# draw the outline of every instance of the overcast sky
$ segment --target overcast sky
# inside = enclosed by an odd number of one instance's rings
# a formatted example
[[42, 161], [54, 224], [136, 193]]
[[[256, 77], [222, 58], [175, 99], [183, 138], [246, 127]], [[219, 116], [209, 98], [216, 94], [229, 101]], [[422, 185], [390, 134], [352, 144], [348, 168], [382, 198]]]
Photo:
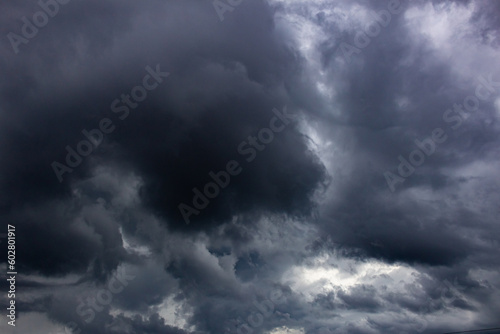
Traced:
[[46, 334], [313, 334], [438, 333], [500, 327], [500, 64], [500, 1], [375, 0], [57, 0], [0, 2], [0, 247], [2, 276], [7, 272], [7, 223], [16, 227], [16, 327], [7, 324], [8, 284], [2, 277], [0, 332]]

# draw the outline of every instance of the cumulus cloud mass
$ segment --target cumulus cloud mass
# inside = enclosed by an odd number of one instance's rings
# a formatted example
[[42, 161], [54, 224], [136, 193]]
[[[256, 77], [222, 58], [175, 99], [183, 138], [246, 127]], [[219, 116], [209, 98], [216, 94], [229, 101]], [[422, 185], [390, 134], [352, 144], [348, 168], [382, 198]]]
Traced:
[[482, 333], [500, 333], [500, 283], [500, 170], [500, 1], [402, 0], [40, 0], [2, 1], [0, 59], [0, 207], [1, 333], [80, 334], [310, 334], [443, 333], [483, 329]]

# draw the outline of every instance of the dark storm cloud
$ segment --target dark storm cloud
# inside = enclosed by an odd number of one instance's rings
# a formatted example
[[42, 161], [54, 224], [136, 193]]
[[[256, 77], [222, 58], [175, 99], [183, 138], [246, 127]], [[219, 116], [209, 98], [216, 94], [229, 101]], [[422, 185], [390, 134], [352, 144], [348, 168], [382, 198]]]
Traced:
[[[186, 227], [177, 205], [183, 202], [192, 205], [193, 187], [201, 187], [210, 180], [207, 173], [224, 169], [228, 161], [235, 159], [245, 162], [237, 150], [240, 143], [269, 125], [275, 107], [281, 109], [287, 101], [281, 89], [285, 69], [294, 63], [286, 49], [272, 34], [270, 11], [261, 1], [240, 7], [233, 20], [228, 22], [234, 29], [222, 28], [215, 19], [212, 6], [194, 2], [181, 5], [171, 2], [142, 7], [129, 3], [118, 5], [92, 2], [88, 4], [71, 3], [63, 7], [47, 26], [15, 56], [5, 48], [3, 52], [10, 63], [3, 80], [2, 149], [2, 206], [4, 219], [24, 225], [29, 233], [19, 237], [27, 242], [36, 238], [28, 252], [37, 255], [22, 262], [46, 273], [71, 272], [73, 266], [81, 271], [95, 259], [96, 243], [71, 230], [71, 216], [58, 214], [58, 206], [70, 205], [64, 198], [70, 198], [72, 185], [80, 179], [89, 177], [99, 164], [119, 165], [136, 173], [145, 181], [141, 192], [145, 205], [166, 219], [170, 226]], [[294, 124], [290, 124], [247, 168], [200, 214], [200, 220], [207, 224], [190, 225], [201, 229], [210, 223], [218, 224], [241, 212], [272, 212], [302, 215], [310, 211], [312, 193], [325, 172], [305, 146], [305, 138], [298, 133]], [[174, 73], [143, 102], [122, 121], [110, 109], [111, 102], [142, 82], [147, 64], [154, 68], [157, 63], [162, 71], [170, 70]], [[104, 142], [70, 173], [63, 174], [63, 182], [59, 183], [51, 165], [55, 161], [65, 164], [66, 145], [76, 150], [77, 143], [86, 139], [82, 133], [97, 128], [104, 117], [111, 119], [116, 130], [105, 137]], [[110, 244], [103, 249], [116, 264], [120, 258], [116, 247]], [[21, 10], [14, 5], [7, 5], [6, 12], [30, 13], [31, 7]], [[161, 12], [165, 17], [153, 26], [147, 16], [159, 17]], [[103, 254], [93, 265], [108, 266]], [[152, 51], [139, 54], [133, 44]], [[90, 222], [101, 236], [98, 219]], [[242, 14], [245, 9], [254, 15], [250, 21]], [[189, 14], [190, 19], [180, 23], [177, 17]], [[18, 213], [21, 206], [33, 212]], [[36, 212], [38, 206], [44, 206], [47, 212]], [[43, 230], [44, 221], [52, 226]], [[41, 48], [46, 54], [36, 52]], [[93, 251], [81, 252], [81, 248]]]
[[31, 247], [19, 248], [17, 254], [19, 261], [18, 267], [25, 272], [36, 272], [48, 275], [62, 275], [70, 273], [84, 273], [89, 270], [95, 278], [103, 279], [122, 260], [126, 258], [122, 245], [117, 223], [99, 204], [84, 208], [70, 201], [64, 202], [50, 201], [44, 205], [24, 207], [24, 212], [15, 211], [11, 214], [3, 217], [11, 223], [26, 228], [29, 233], [17, 233], [17, 242]]
[[[476, 6], [464, 39], [454, 45], [433, 45], [431, 41], [415, 33], [415, 21], [410, 24], [404, 13], [393, 17], [388, 27], [383, 29], [359, 54], [354, 54], [349, 65], [338, 45], [342, 42], [353, 43], [356, 33], [363, 30], [363, 23], [342, 31], [341, 20], [327, 21], [324, 15], [317, 20], [304, 5], [297, 11], [322, 27], [328, 40], [322, 43], [322, 70], [328, 73], [337, 98], [330, 108], [322, 107], [317, 127], [319, 134], [336, 142], [340, 140], [343, 154], [335, 155], [331, 162], [334, 167], [331, 188], [335, 198], [323, 208], [322, 230], [329, 235], [334, 243], [333, 248], [339, 248], [356, 257], [374, 257], [393, 263], [403, 262], [455, 268], [449, 274], [461, 278], [456, 283], [459, 289], [471, 279], [466, 270], [485, 266], [491, 268], [497, 265], [495, 240], [490, 236], [498, 234], [497, 211], [498, 178], [492, 169], [477, 177], [467, 177], [473, 162], [488, 165], [497, 165], [498, 157], [494, 147], [498, 146], [498, 122], [495, 101], [500, 93], [497, 87], [487, 101], [480, 100], [479, 111], [462, 120], [461, 128], [450, 130], [450, 122], [443, 119], [444, 112], [455, 104], [463, 104], [466, 96], [474, 96], [481, 76], [493, 75], [494, 81], [498, 82], [499, 72], [493, 57], [479, 55], [471, 51], [462, 54], [464, 62], [472, 65], [471, 73], [450, 63], [448, 58], [441, 56], [441, 52], [453, 54], [468, 47], [496, 48], [491, 36], [498, 34], [498, 22], [488, 19], [496, 6], [489, 4]], [[436, 127], [444, 128], [448, 137], [413, 175], [400, 184], [396, 193], [391, 193], [383, 175], [384, 171], [397, 172], [399, 154], [406, 158], [416, 147], [414, 141], [427, 139]], [[431, 5], [424, 1], [405, 5], [410, 9], [434, 9], [442, 16], [456, 14], [458, 10], [467, 8], [467, 3]], [[444, 303], [440, 294], [432, 301], [425, 296], [404, 304], [413, 311], [420, 312], [431, 303]], [[451, 303], [440, 307], [474, 308], [469, 301], [457, 298]], [[464, 289], [463, 293], [474, 300], [483, 293], [479, 290]], [[385, 9], [380, 3], [374, 2], [367, 7], [377, 11]], [[441, 276], [432, 270], [432, 282], [437, 285]], [[343, 9], [350, 4], [339, 4]]]
[[[59, 8], [59, 13], [15, 54], [7, 41], [3, 39], [2, 121], [2, 195], [1, 199], [2, 219], [19, 227], [18, 243], [29, 247], [20, 248], [19, 267], [23, 272], [50, 276], [81, 275], [80, 282], [106, 284], [121, 261], [135, 261], [124, 249], [117, 219], [128, 221], [130, 214], [109, 205], [115, 201], [113, 190], [96, 184], [100, 166], [108, 166], [123, 179], [131, 172], [142, 181], [141, 198], [146, 208], [165, 220], [164, 225], [186, 229], [186, 225], [179, 213], [178, 205], [182, 202], [192, 205], [192, 187], [202, 187], [208, 180], [208, 172], [222, 170], [231, 159], [238, 159], [243, 164], [247, 157], [238, 153], [238, 145], [270, 124], [274, 108], [281, 110], [286, 106], [297, 115], [282, 86], [294, 75], [288, 74], [295, 64], [294, 56], [273, 32], [271, 9], [263, 2], [253, 2], [240, 6], [222, 27], [211, 4], [191, 1], [182, 4], [171, 1], [140, 6], [135, 3], [72, 2]], [[191, 225], [190, 229], [202, 229], [231, 219], [233, 215], [248, 213], [252, 224], [264, 213], [306, 215], [311, 212], [313, 191], [324, 178], [324, 169], [306, 145], [307, 139], [298, 132], [296, 121], [291, 122], [256, 158], [200, 216], [201, 223]], [[88, 325], [74, 314], [80, 304], [70, 294], [53, 300], [48, 311], [49, 317], [63, 324], [77, 324], [82, 333], [111, 333], [120, 329], [131, 333], [182, 332], [165, 325], [155, 315], [148, 321], [118, 317], [118, 329], [109, 326], [113, 319], [107, 307]], [[86, 139], [81, 131], [97, 129], [104, 116], [111, 119], [115, 128], [98, 147], [59, 182], [52, 166], [54, 161], [66, 164], [67, 146], [76, 150], [79, 142]], [[113, 305], [129, 310], [142, 311], [161, 302], [175, 284], [167, 280], [163, 289], [158, 289], [155, 284], [139, 280], [114, 299]], [[147, 71], [146, 66], [172, 72], [137, 108], [129, 107], [130, 115], [123, 119], [110, 108], [113, 101], [142, 83]], [[194, 276], [207, 277], [207, 265], [187, 252], [183, 257], [169, 265], [170, 271], [179, 270], [182, 274], [181, 288]], [[5, 4], [3, 14], [11, 13], [5, 31], [20, 32], [20, 17], [29, 16], [41, 9], [33, 2], [28, 5]], [[216, 274], [212, 284], [197, 280], [215, 292], [223, 288]], [[134, 230], [135, 223], [125, 229]]]
[[[57, 325], [71, 324], [75, 333], [189, 333], [164, 319], [166, 307], [189, 328], [205, 333], [240, 333], [245, 323], [257, 334], [285, 326], [309, 333], [438, 332], [462, 329], [452, 319], [468, 312], [474, 315], [467, 324], [483, 327], [494, 326], [500, 306], [495, 299], [498, 289], [498, 171], [498, 140], [498, 90], [455, 130], [442, 118], [446, 110], [474, 95], [479, 75], [500, 80], [499, 68], [494, 63], [498, 32], [497, 3], [404, 1], [403, 10], [348, 62], [338, 45], [353, 42], [366, 23], [365, 10], [388, 10], [388, 3], [376, 1], [288, 2], [243, 1], [220, 21], [211, 1], [91, 1], [62, 4], [58, 12], [16, 55], [7, 37], [2, 39], [0, 67], [0, 219], [18, 227], [18, 267], [27, 276], [19, 280], [21, 312], [41, 312]], [[414, 140], [428, 138], [437, 126], [447, 130], [448, 139], [392, 193], [383, 172], [397, 173], [399, 155], [406, 157], [416, 148]], [[193, 187], [202, 191], [214, 172], [224, 171], [233, 159], [243, 171], [186, 225], [178, 204], [193, 206]], [[111, 120], [113, 128], [100, 145], [59, 182], [52, 162], [66, 163], [66, 146], [76, 149], [85, 136], [81, 130], [97, 129], [104, 118]], [[134, 279], [108, 303], [101, 306], [89, 324], [78, 312], [82, 303], [108, 287], [118, 269], [133, 267]], [[2, 36], [22, 31], [22, 16], [32, 17], [41, 7], [34, 1], [1, 4]], [[273, 118], [285, 127], [251, 159], [237, 147], [270, 126]], [[463, 11], [474, 11], [455, 38], [445, 39], [446, 30], [432, 20], [433, 15], [463, 20]], [[125, 100], [153, 71], [165, 73], [137, 106]], [[348, 285], [323, 278], [309, 284], [323, 270], [335, 268], [360, 280]], [[285, 298], [266, 310], [272, 293], [280, 292]], [[372, 272], [361, 275], [362, 267], [372, 263]], [[294, 116], [276, 119], [276, 111]], [[380, 274], [389, 263], [394, 272]], [[440, 313], [441, 321], [427, 322]], [[339, 253], [325, 265], [318, 263]], [[266, 314], [262, 322], [256, 321], [259, 313]]]
[[[129, 21], [132, 9], [123, 2], [119, 5], [121, 16], [115, 16], [111, 3], [104, 4], [89, 0], [83, 10], [92, 12], [92, 15], [82, 15], [82, 7], [73, 2], [60, 8], [58, 15], [51, 19], [49, 24], [17, 55], [13, 53], [6, 39], [2, 39], [2, 65], [4, 76], [2, 82], [2, 158], [2, 209], [9, 209], [27, 201], [36, 203], [41, 199], [66, 197], [69, 193], [68, 183], [60, 184], [54, 181], [54, 172], [46, 167], [51, 161], [60, 159], [59, 155], [64, 153], [64, 146], [71, 143], [81, 135], [80, 131], [85, 127], [94, 126], [95, 119], [105, 110], [99, 103], [99, 94], [108, 89], [109, 79], [105, 77], [98, 80], [78, 75], [85, 71], [109, 71], [106, 65], [89, 60], [98, 54], [91, 43], [108, 44], [113, 38], [115, 30]], [[21, 4], [6, 4], [2, 14], [8, 15], [6, 31], [17, 31], [21, 29], [20, 17], [32, 15], [41, 9], [34, 1], [21, 10]], [[81, 60], [80, 47], [89, 48], [91, 56], [85, 66]], [[77, 173], [86, 174], [81, 169]], [[79, 77], [71, 77], [74, 73]]]
[[[474, 244], [469, 235], [457, 233], [457, 228], [468, 226], [470, 221], [489, 224], [494, 217], [469, 210], [456, 201], [452, 205], [454, 212], [444, 205], [447, 197], [470, 181], [463, 178], [446, 175], [441, 171], [445, 168], [455, 169], [469, 164], [475, 160], [489, 159], [487, 155], [498, 142], [498, 135], [493, 100], [481, 102], [480, 111], [463, 121], [464, 125], [455, 132], [443, 119], [443, 113], [455, 103], [463, 103], [465, 97], [474, 93], [478, 76], [488, 74], [481, 72], [472, 78], [473, 82], [466, 83], [447, 62], [437, 57], [439, 51], [432, 48], [428, 43], [413, 36], [402, 14], [394, 17], [387, 28], [374, 38], [370, 45], [353, 57], [352, 63], [339, 73], [331, 62], [328, 69], [337, 74], [336, 80], [339, 91], [340, 122], [347, 124], [349, 136], [354, 136], [356, 155], [348, 182], [340, 181], [339, 186], [343, 195], [328, 211], [324, 226], [335, 241], [344, 246], [361, 248], [371, 255], [392, 261], [419, 262], [431, 264], [448, 264], [464, 259], [477, 251], [489, 251], [489, 246]], [[436, 154], [427, 158], [421, 167], [416, 167], [416, 173], [398, 185], [398, 192], [391, 194], [383, 176], [385, 170], [395, 171], [400, 163], [399, 154], [406, 158], [416, 148], [414, 139], [423, 140], [430, 137], [433, 129], [439, 127], [445, 129], [449, 139], [442, 145], [436, 144]], [[425, 200], [425, 196], [409, 196], [404, 191], [413, 187], [426, 187], [445, 196], [433, 204]], [[404, 108], [397, 103], [401, 96], [411, 101]], [[342, 59], [343, 53], [338, 49], [335, 57]], [[488, 67], [495, 72], [495, 67], [492, 62]], [[351, 35], [346, 39], [351, 42], [355, 37]], [[476, 40], [471, 36], [470, 43]], [[496, 25], [490, 29], [499, 29]], [[492, 95], [500, 94], [500, 90]]]
[[[70, 23], [57, 21], [62, 12], [54, 18], [54, 24], [77, 30], [76, 36], [44, 30], [34, 42], [42, 43], [44, 36], [51, 34], [58, 36], [46, 48], [59, 51], [54, 55], [60, 62], [38, 57], [28, 51], [37, 46], [29, 44], [21, 57], [10, 56], [15, 65], [37, 61], [29, 68], [12, 70], [9, 76], [26, 77], [32, 90], [22, 108], [16, 101], [3, 115], [23, 129], [11, 128], [4, 131], [4, 155], [10, 157], [4, 166], [4, 193], [10, 193], [5, 205], [14, 205], [22, 199], [37, 201], [40, 197], [68, 195], [70, 182], [88, 176], [95, 164], [117, 162], [135, 170], [144, 180], [144, 201], [174, 226], [185, 226], [177, 206], [181, 203], [192, 205], [194, 187], [202, 187], [209, 181], [208, 172], [223, 170], [229, 160], [243, 158], [237, 151], [239, 144], [268, 125], [273, 116], [271, 109], [280, 108], [287, 102], [280, 86], [286, 78], [285, 69], [293, 65], [293, 61], [285, 47], [270, 32], [272, 28], [269, 10], [261, 1], [239, 8], [242, 13], [245, 8], [256, 15], [249, 21], [229, 23], [235, 28], [222, 31], [219, 23], [213, 21], [212, 7], [191, 2], [184, 6], [173, 3], [158, 4], [156, 10], [165, 14], [165, 21], [153, 26], [140, 16], [135, 21], [136, 31], [129, 32], [133, 23], [112, 18], [118, 28], [124, 25], [128, 29], [120, 29], [120, 33], [106, 27], [92, 15], [85, 23], [94, 28], [81, 30], [82, 18]], [[229, 219], [234, 213], [255, 211], [306, 214], [311, 206], [310, 196], [323, 177], [323, 168], [308, 151], [303, 138], [291, 124], [264, 152], [260, 152], [255, 163], [243, 171], [200, 216], [200, 221], [217, 222]], [[76, 150], [76, 144], [85, 138], [80, 131], [95, 129], [103, 117], [109, 117], [116, 128], [103, 145], [71, 172], [63, 174], [64, 184], [54, 182], [54, 171], [47, 167], [55, 161], [64, 163], [66, 144]], [[157, 65], [163, 70], [176, 69], [171, 77], [135, 109], [126, 107], [124, 101], [114, 107], [121, 111], [116, 114], [110, 112], [110, 102], [128, 92], [141, 81], [145, 65]], [[126, 6], [118, 12], [96, 5], [96, 9], [88, 6], [85, 10], [126, 18], [133, 9]], [[141, 47], [153, 51], [146, 56], [137, 54], [131, 46], [141, 33]], [[189, 11], [197, 25], [176, 21], [175, 16]], [[10, 96], [18, 96], [18, 91], [27, 90], [26, 83], [9, 84]], [[112, 61], [109, 54], [117, 52], [112, 48], [119, 48], [124, 52]], [[68, 72], [78, 72], [78, 82], [73, 81]], [[86, 42], [102, 40], [103, 45], [96, 47]], [[80, 58], [80, 47], [86, 52], [85, 61]], [[123, 71], [124, 62], [135, 64]], [[206, 39], [208, 31], [212, 32], [210, 45]], [[59, 48], [66, 41], [70, 47]], [[297, 171], [304, 175], [296, 179]], [[150, 12], [144, 15], [160, 15]], [[62, 92], [66, 98], [58, 98]], [[128, 118], [121, 121], [118, 116]], [[164, 29], [159, 36], [158, 29]]]

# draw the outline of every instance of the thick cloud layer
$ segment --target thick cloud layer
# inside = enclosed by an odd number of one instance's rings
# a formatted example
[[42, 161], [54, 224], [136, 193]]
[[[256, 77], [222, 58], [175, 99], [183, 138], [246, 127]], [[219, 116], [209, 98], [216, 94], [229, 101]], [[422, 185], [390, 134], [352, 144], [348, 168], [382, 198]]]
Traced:
[[[494, 1], [264, 1], [111, 1], [59, 2], [42, 0], [0, 4], [2, 23], [0, 101], [0, 216], [5, 225], [16, 225], [17, 329], [1, 320], [1, 332], [65, 333], [434, 333], [500, 327], [498, 237], [500, 88], [498, 3]], [[2, 271], [7, 272], [6, 247], [2, 259]], [[4, 292], [10, 290], [5, 280], [0, 285]], [[4, 293], [2, 305], [10, 302]]]

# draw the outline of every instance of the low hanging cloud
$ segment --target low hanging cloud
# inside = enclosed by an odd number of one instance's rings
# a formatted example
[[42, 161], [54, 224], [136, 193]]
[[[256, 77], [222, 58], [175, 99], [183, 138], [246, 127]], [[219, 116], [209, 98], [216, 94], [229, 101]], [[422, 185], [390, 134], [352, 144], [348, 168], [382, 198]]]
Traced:
[[[93, 1], [32, 0], [0, 5], [2, 22], [0, 98], [0, 216], [5, 225], [0, 233], [3, 272], [17, 270], [15, 281], [0, 283], [3, 293], [15, 286], [15, 297], [4, 293], [0, 299], [5, 308], [15, 299], [15, 322], [3, 315], [1, 333], [187, 333], [438, 333], [499, 327], [498, 218], [499, 208], [498, 148], [500, 131], [499, 4], [495, 1], [293, 1], [271, 0], [245, 1]], [[15, 235], [15, 263], [6, 253]]]

